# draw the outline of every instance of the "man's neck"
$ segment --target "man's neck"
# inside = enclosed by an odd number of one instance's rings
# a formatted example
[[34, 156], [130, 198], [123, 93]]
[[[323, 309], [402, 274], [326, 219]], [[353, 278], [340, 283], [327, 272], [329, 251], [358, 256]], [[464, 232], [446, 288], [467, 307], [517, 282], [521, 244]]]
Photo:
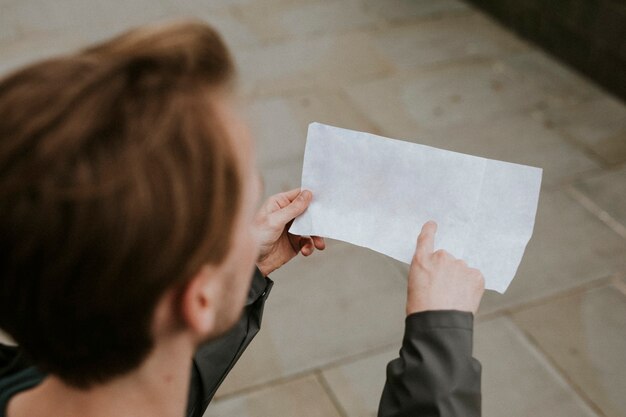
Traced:
[[96, 386], [87, 390], [79, 390], [68, 386], [54, 376], [49, 376], [35, 388], [16, 395], [9, 403], [7, 417], [57, 416], [76, 417], [144, 416], [159, 417], [184, 417], [190, 379], [191, 359], [194, 349], [193, 343], [182, 334], [157, 347], [137, 370], [115, 379], [109, 383]]

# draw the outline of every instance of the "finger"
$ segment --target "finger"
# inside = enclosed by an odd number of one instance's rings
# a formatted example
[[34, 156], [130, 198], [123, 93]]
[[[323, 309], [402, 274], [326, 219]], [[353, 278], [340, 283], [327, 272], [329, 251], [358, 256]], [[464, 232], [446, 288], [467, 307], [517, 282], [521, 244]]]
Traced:
[[313, 253], [314, 249], [314, 247], [313, 242], [311, 238], [301, 238], [301, 251], [304, 256], [308, 256]]
[[299, 238], [299, 246], [302, 250], [302, 248], [307, 245], [309, 246], [312, 246], [312, 238], [310, 237], [305, 237], [303, 236]]
[[290, 201], [294, 200], [298, 195], [301, 192], [301, 188], [295, 188], [290, 190], [282, 192], [277, 195], [284, 197], [285, 197]]
[[300, 251], [302, 246], [301, 242], [301, 238], [299, 235], [295, 235], [288, 233], [287, 236], [292, 248], [296, 254]]
[[417, 240], [416, 255], [424, 258], [428, 255], [432, 254], [434, 247], [434, 236], [436, 232], [437, 228], [437, 224], [431, 220], [424, 224], [420, 233]]
[[283, 225], [301, 214], [305, 211], [309, 204], [312, 199], [312, 193], [308, 190], [304, 190], [296, 196], [290, 204], [274, 213], [273, 214], [277, 220]]
[[299, 187], [291, 190], [283, 192], [270, 196], [263, 205], [264, 209], [270, 213], [274, 212], [288, 206], [298, 195], [301, 191]]
[[326, 247], [324, 238], [319, 236], [312, 236], [313, 242], [316, 249], [320, 250], [324, 250], [325, 248]]

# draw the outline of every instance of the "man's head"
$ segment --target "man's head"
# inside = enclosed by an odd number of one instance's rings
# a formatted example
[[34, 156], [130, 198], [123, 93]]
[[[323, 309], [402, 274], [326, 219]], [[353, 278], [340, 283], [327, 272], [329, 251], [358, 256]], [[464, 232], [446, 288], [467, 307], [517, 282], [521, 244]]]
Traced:
[[234, 64], [218, 33], [201, 23], [181, 23], [137, 29], [78, 53], [49, 60], [21, 69], [0, 82], [0, 326], [12, 335], [38, 367], [79, 388], [105, 381], [136, 368], [154, 347], [154, 310], [168, 295], [174, 322], [203, 338], [214, 337], [232, 326], [241, 311], [259, 247], [252, 226], [259, 189], [252, 138], [233, 107], [232, 95]]

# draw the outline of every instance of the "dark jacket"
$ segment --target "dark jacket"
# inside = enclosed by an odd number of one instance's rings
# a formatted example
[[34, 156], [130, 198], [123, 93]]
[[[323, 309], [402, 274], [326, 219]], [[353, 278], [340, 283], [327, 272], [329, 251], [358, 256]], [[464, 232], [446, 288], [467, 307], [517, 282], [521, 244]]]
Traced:
[[[480, 416], [481, 397], [480, 388], [481, 365], [472, 355], [472, 339], [473, 317], [471, 313], [450, 310], [418, 312], [406, 317], [405, 332], [398, 358], [388, 364], [386, 374], [387, 378], [380, 401], [378, 417], [471, 417]], [[264, 304], [273, 284], [272, 280], [263, 276], [257, 267], [255, 271], [244, 312], [235, 326], [224, 336], [201, 346], [193, 358], [187, 417], [201, 417], [221, 383], [260, 328]], [[0, 345], [0, 417], [5, 417], [6, 404], [12, 395], [38, 384], [46, 376], [26, 362], [18, 348]]]

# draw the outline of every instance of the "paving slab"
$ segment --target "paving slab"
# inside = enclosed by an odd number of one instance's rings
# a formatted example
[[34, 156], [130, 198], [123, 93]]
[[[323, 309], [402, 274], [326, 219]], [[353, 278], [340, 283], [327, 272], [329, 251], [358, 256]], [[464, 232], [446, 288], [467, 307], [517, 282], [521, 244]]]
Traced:
[[603, 210], [607, 212], [611, 217], [621, 223], [622, 226], [626, 227], [626, 166], [621, 168], [600, 173], [599, 175], [590, 176], [575, 183], [574, 187], [580, 191], [588, 197]]
[[59, 34], [48, 34], [41, 33], [33, 35], [24, 36], [13, 42], [0, 44], [0, 56], [2, 56], [0, 63], [0, 76], [4, 76], [26, 65], [61, 54], [70, 53], [86, 45], [86, 41], [82, 37], [65, 33]]
[[[36, 60], [74, 51], [91, 44], [111, 37], [142, 23], [160, 22], [172, 19], [192, 18], [203, 20], [212, 25], [221, 33], [228, 45], [232, 48], [257, 46], [260, 41], [232, 16], [228, 10], [220, 9], [198, 12], [194, 14], [165, 6], [152, 13], [141, 13], [141, 9], [124, 9], [127, 14], [117, 19], [118, 7], [115, 12], [100, 4], [93, 7], [89, 2], [80, 2], [80, 6], [67, 13], [63, 7], [59, 10], [52, 3], [41, 9], [35, 7], [29, 2], [18, 3], [25, 9], [20, 9], [13, 13], [0, 14], [0, 54], [3, 58], [0, 64], [0, 73], [5, 73]], [[2, 33], [9, 27], [15, 27], [15, 36], [8, 42], [2, 42]], [[89, 9], [90, 17], [81, 16], [80, 11], [84, 8]], [[46, 7], [51, 8], [51, 17], [46, 16]], [[29, 18], [23, 18], [20, 14], [26, 14]], [[54, 24], [54, 18], [59, 21]], [[18, 29], [18, 23], [23, 26]], [[40, 26], [39, 20], [43, 21]]]
[[352, 30], [363, 29], [372, 29], [377, 27], [378, 18], [366, 13], [359, 4], [353, 1], [310, 1], [306, 2], [292, 2], [286, 3], [262, 2], [237, 8], [237, 14], [245, 24], [266, 42], [290, 38], [301, 38], [323, 34], [348, 32]]
[[499, 117], [480, 123], [470, 123], [439, 129], [420, 138], [420, 143], [458, 152], [499, 160], [543, 168], [542, 187], [554, 187], [575, 177], [599, 170], [600, 165], [579, 147], [571, 143], [558, 133], [526, 114], [517, 113]]
[[[203, 0], [158, 0], [164, 3], [168, 7], [174, 7], [179, 10], [189, 11], [194, 13], [199, 12], [216, 10], [222, 10], [226, 8], [231, 8], [235, 6], [253, 5], [259, 1], [257, 0], [209, 0], [211, 1]], [[267, 2], [277, 0], [263, 0]]]
[[543, 100], [541, 88], [525, 80], [518, 73], [492, 62], [477, 62], [446, 66], [436, 69], [401, 74], [360, 83], [356, 82], [344, 87], [352, 102], [360, 109], [389, 136], [408, 139], [417, 138], [427, 132], [455, 125], [460, 126], [473, 123], [490, 122], [504, 115], [517, 114], [534, 108]]
[[[490, 122], [504, 114], [521, 113], [536, 114], [540, 119], [549, 111], [554, 115], [563, 114], [572, 106], [601, 96], [600, 90], [572, 71], [563, 68], [550, 58], [537, 51], [525, 51], [480, 62], [448, 63], [435, 68], [416, 70], [364, 82], [354, 82], [344, 87], [355, 104], [383, 129], [401, 137], [414, 137], [426, 129], [432, 130], [451, 125], [462, 125], [484, 121]], [[418, 51], [406, 57], [397, 58], [407, 61], [422, 53]], [[620, 105], [614, 105], [613, 114], [619, 113]], [[468, 15], [455, 19], [469, 19]], [[435, 45], [430, 45], [431, 50], [437, 50]], [[451, 59], [455, 59], [456, 55], [451, 54]]]
[[124, 3], [123, 7], [110, 2], [102, 2], [78, 0], [59, 0], [54, 2], [38, 1], [21, 1], [12, 3], [3, 8], [0, 20], [1, 25], [4, 20], [15, 23], [18, 34], [25, 35], [42, 32], [55, 32], [59, 31], [79, 33], [84, 33], [98, 31], [106, 27], [109, 34], [136, 25], [167, 17], [167, 10], [162, 2], [150, 0], [140, 0]]
[[270, 386], [252, 393], [227, 399], [221, 401], [217, 400], [212, 402], [203, 417], [295, 417], [340, 417], [332, 402], [316, 378], [312, 376], [306, 377]]
[[302, 157], [298, 159], [288, 160], [272, 166], [264, 167], [260, 168], [262, 178], [264, 186], [264, 200], [275, 194], [297, 188], [301, 188], [301, 178], [303, 163], [303, 159]]
[[0, 43], [10, 42], [16, 40], [18, 33], [16, 25], [16, 22], [10, 20], [5, 18], [0, 18]]
[[518, 312], [513, 315], [513, 320], [530, 335], [537, 344], [583, 393], [595, 403], [607, 417], [618, 417], [626, 415], [626, 378], [626, 362], [625, 358], [626, 346], [626, 296], [612, 287], [606, 286], [575, 294]]
[[454, 16], [425, 22], [415, 25], [392, 27], [378, 33], [374, 37], [375, 44], [384, 56], [399, 70], [409, 70], [444, 62], [462, 61], [471, 58], [492, 58], [509, 55], [527, 49], [527, 44], [483, 15], [476, 13]]
[[[509, 417], [543, 416], [547, 417], [596, 416], [589, 406], [579, 399], [574, 391], [510, 320], [504, 317], [479, 323], [475, 327], [475, 338], [474, 356], [482, 362], [482, 416], [487, 417]], [[347, 417], [375, 417], [385, 379], [386, 364], [398, 356], [399, 346], [358, 360], [325, 370], [323, 375], [341, 407], [345, 410]]]
[[392, 360], [398, 357], [401, 344], [399, 341], [398, 346], [353, 362], [331, 368], [323, 372], [323, 376], [347, 417], [376, 417], [379, 404], [386, 377], [386, 366]]
[[561, 108], [550, 109], [542, 113], [541, 116], [546, 124], [565, 133], [591, 150], [608, 165], [616, 165], [626, 162], [626, 104], [605, 94], [600, 98]]
[[404, 323], [406, 296], [406, 280], [399, 270], [386, 261], [386, 257], [370, 250], [329, 239], [327, 250], [317, 251], [310, 257], [298, 257], [268, 276], [276, 281], [265, 308], [262, 329], [226, 380], [216, 395], [224, 395], [251, 386], [285, 377], [316, 368], [401, 341]]
[[320, 86], [327, 90], [334, 90], [350, 81], [369, 79], [392, 72], [392, 67], [380, 53], [376, 51], [369, 33], [353, 32], [344, 34], [323, 36], [273, 43], [263, 47], [234, 51], [241, 75], [243, 91], [250, 95], [277, 95], [296, 92], [309, 92], [319, 90]]
[[577, 394], [566, 381], [550, 364], [543, 355], [533, 346], [513, 323], [508, 318], [499, 318], [476, 325], [474, 352], [477, 358], [482, 364], [483, 416], [488, 417], [524, 417], [528, 416], [539, 417], [561, 417], [584, 416], [589, 417], [597, 415]]
[[545, 108], [561, 109], [566, 106], [606, 96], [602, 89], [575, 70], [565, 65], [547, 53], [535, 48], [531, 48], [518, 54], [513, 54], [502, 57], [498, 63], [503, 65], [508, 70], [517, 72], [521, 77], [522, 81], [536, 86], [541, 89]]
[[[263, 39], [240, 20], [230, 8], [211, 8], [191, 9], [184, 7], [184, 5], [174, 0], [168, 8], [168, 18], [177, 19], [190, 18], [203, 20], [216, 28], [231, 50], [241, 48], [252, 48], [257, 47], [262, 44]], [[203, 2], [210, 8], [213, 2]]]
[[246, 106], [246, 116], [253, 135], [256, 139], [257, 161], [261, 167], [270, 167], [281, 166], [285, 161], [303, 158], [305, 147], [308, 124], [315, 121], [327, 124], [344, 127], [350, 129], [370, 131], [377, 130], [364, 116], [350, 106], [346, 99], [336, 92], [326, 92], [322, 91], [308, 94], [300, 94], [287, 97], [264, 97], [251, 99]]
[[437, 18], [444, 16], [466, 13], [472, 9], [465, 3], [457, 0], [439, 0], [435, 1], [429, 0], [389, 0], [385, 1], [375, 0], [351, 0], [362, 5], [365, 11], [374, 15], [382, 18], [391, 23], [400, 24], [415, 21], [420, 19]]

